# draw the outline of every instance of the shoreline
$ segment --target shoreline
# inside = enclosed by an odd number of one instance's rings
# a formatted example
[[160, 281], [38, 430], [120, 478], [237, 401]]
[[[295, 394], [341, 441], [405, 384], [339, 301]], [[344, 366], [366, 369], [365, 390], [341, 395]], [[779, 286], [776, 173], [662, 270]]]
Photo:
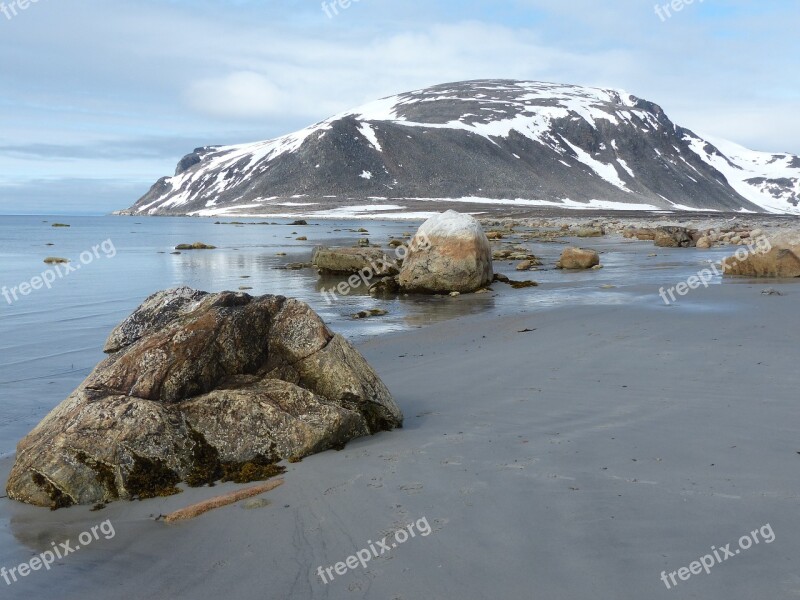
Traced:
[[788, 219], [800, 220], [800, 215], [789, 213], [722, 212], [711, 210], [658, 210], [654, 211], [622, 210], [611, 211], [597, 208], [575, 209], [548, 207], [534, 209], [521, 207], [509, 208], [483, 207], [486, 210], [469, 210], [469, 205], [454, 204], [454, 206], [435, 206], [426, 211], [419, 211], [331, 214], [318, 214], [306, 212], [256, 213], [227, 213], [212, 215], [184, 214], [147, 214], [118, 211], [98, 216], [191, 218], [196, 219], [300, 219], [326, 221], [345, 220], [393, 221], [412, 220], [426, 220], [428, 216], [418, 216], [437, 214], [451, 208], [459, 212], [472, 215], [479, 219], [514, 220], [530, 220], [552, 218], [571, 218], [577, 222], [585, 220], [649, 219], [660, 220], [671, 217], [687, 220], [706, 218], [724, 221], [734, 218], [773, 219], [781, 220]]

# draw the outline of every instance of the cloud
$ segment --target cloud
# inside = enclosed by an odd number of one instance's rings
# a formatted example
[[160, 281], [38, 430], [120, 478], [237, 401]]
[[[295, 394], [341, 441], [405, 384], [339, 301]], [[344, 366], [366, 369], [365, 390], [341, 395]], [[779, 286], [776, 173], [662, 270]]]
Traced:
[[[616, 50], [584, 52], [558, 48], [541, 43], [535, 31], [475, 22], [422, 26], [414, 30], [388, 35], [308, 40], [294, 36], [269, 37], [269, 43], [254, 41], [265, 36], [248, 36], [245, 32], [231, 33], [229, 52], [215, 57], [216, 62], [229, 65], [227, 74], [190, 82], [182, 97], [190, 109], [216, 118], [253, 119], [275, 115], [289, 115], [306, 118], [309, 123], [377, 98], [435, 84], [483, 78], [537, 79], [591, 83], [615, 81], [632, 64], [632, 55]], [[244, 38], [248, 40], [249, 52], [239, 51]]]
[[193, 147], [204, 145], [208, 140], [199, 140], [195, 137], [164, 137], [151, 136], [123, 139], [105, 140], [68, 144], [42, 143], [0, 144], [0, 156], [18, 159], [35, 159], [72, 160], [95, 159], [114, 161], [127, 161], [133, 159], [171, 159], [178, 154], [184, 155]]
[[0, 214], [71, 214], [101, 214], [125, 207], [144, 194], [153, 182], [149, 181], [128, 181], [117, 179], [83, 178], [56, 178], [52, 179], [34, 179], [12, 184], [0, 183]]
[[201, 113], [224, 118], [243, 119], [251, 119], [271, 116], [286, 111], [290, 105], [289, 98], [263, 74], [246, 71], [238, 71], [223, 77], [202, 79], [190, 84], [185, 96], [185, 100], [188, 106]]

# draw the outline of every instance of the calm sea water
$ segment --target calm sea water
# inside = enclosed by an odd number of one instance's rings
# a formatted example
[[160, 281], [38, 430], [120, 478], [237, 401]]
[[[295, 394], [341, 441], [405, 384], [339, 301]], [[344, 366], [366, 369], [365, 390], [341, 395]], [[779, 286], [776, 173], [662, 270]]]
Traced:
[[[148, 296], [161, 289], [184, 285], [212, 292], [250, 287], [249, 294], [279, 294], [307, 301], [333, 328], [353, 341], [426, 325], [439, 320], [482, 312], [532, 311], [567, 302], [592, 303], [660, 302], [654, 292], [646, 295], [625, 289], [633, 282], [659, 284], [681, 280], [698, 269], [701, 253], [662, 252], [656, 261], [628, 246], [607, 240], [592, 240], [593, 247], [607, 248], [603, 272], [567, 273], [551, 270], [525, 274], [543, 284], [538, 288], [515, 291], [499, 285], [496, 293], [446, 298], [371, 299], [363, 288], [329, 305], [319, 291], [337, 280], [321, 281], [314, 270], [290, 271], [279, 268], [290, 262], [309, 262], [314, 245], [353, 245], [360, 236], [354, 229], [367, 227], [371, 241], [383, 243], [417, 228], [417, 222], [310, 221], [309, 227], [290, 226], [286, 220], [274, 225], [218, 225], [213, 219], [110, 217], [0, 217], [0, 287], [5, 286], [12, 303], [0, 295], [0, 395], [3, 409], [0, 415], [0, 456], [12, 453], [17, 441], [73, 390], [103, 357], [101, 350], [108, 333]], [[42, 261], [49, 256], [64, 257], [80, 268], [25, 296], [18, 293], [16, 302], [10, 290], [32, 280], [50, 268]], [[548, 264], [554, 263], [563, 247], [559, 244], [530, 244], [530, 248]], [[217, 250], [171, 253], [177, 244], [199, 241], [216, 246]], [[353, 321], [351, 314], [370, 307], [389, 310], [387, 317]], [[495, 264], [496, 270], [518, 278], [511, 264]], [[55, 222], [70, 224], [69, 228], [53, 228]], [[619, 286], [615, 289], [600, 289], [603, 284]], [[295, 241], [298, 236], [307, 236], [309, 241]]]

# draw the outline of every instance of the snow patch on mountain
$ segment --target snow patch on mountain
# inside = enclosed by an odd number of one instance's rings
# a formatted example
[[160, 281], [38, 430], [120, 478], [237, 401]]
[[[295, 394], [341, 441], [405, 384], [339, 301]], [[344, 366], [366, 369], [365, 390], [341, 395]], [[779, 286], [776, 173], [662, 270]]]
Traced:
[[789, 154], [752, 151], [732, 142], [705, 135], [703, 139], [688, 133], [684, 138], [698, 156], [725, 176], [729, 184], [741, 195], [770, 212], [800, 214], [800, 158]]

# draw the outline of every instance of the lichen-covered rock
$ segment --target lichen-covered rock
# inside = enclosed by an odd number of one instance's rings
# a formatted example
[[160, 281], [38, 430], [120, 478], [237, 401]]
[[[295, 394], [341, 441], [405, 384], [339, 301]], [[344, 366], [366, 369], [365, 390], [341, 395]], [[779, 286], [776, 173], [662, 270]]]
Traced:
[[479, 222], [471, 216], [450, 210], [431, 218], [422, 225], [412, 240], [397, 281], [404, 291], [416, 293], [448, 293], [452, 291], [473, 292], [486, 286], [493, 281], [492, 251], [490, 244]]
[[178, 492], [177, 484], [204, 485], [221, 479], [242, 482], [262, 479], [280, 472], [277, 462], [343, 446], [350, 439], [402, 426], [402, 415], [383, 383], [363, 358], [346, 340], [332, 333], [306, 304], [279, 296], [253, 297], [240, 293], [211, 294], [183, 288], [153, 294], [109, 336], [105, 349], [110, 354], [77, 389], [21, 441], [7, 487], [9, 498], [51, 508], [166, 495]]
[[574, 270], [583, 270], [590, 269], [600, 264], [600, 258], [598, 253], [593, 250], [574, 247], [567, 247], [563, 252], [556, 266], [561, 269]]

